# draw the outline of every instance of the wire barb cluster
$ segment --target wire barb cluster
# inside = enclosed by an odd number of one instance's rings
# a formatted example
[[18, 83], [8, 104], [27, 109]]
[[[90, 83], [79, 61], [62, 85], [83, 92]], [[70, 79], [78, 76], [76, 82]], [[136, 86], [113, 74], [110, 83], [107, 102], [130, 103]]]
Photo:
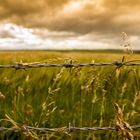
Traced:
[[[117, 61], [110, 62], [94, 63], [89, 63], [73, 64], [64, 63], [60, 64], [56, 64], [40, 63], [18, 63], [14, 64], [0, 65], [0, 68], [15, 68], [16, 70], [23, 69], [35, 68], [48, 67], [64, 67], [68, 68], [77, 67], [86, 67], [101, 66], [115, 66], [119, 67], [126, 66], [140, 66], [140, 65], [140, 60], [132, 60], [132, 61], [123, 62]], [[138, 61], [139, 61], [138, 63], [137, 61]]]

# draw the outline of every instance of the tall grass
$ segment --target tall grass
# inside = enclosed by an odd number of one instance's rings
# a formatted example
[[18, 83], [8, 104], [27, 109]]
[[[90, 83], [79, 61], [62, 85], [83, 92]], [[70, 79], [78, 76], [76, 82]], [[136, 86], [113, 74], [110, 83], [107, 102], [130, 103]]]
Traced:
[[[116, 67], [103, 67], [81, 68], [46, 68], [22, 70], [6, 69], [0, 69], [0, 119], [0, 125], [4, 127], [16, 127], [13, 122], [25, 125], [30, 125], [36, 127], [46, 127], [50, 128], [55, 127], [62, 127], [70, 125], [80, 127], [111, 126], [115, 126], [115, 114], [114, 103], [118, 103], [123, 110], [125, 118], [130, 124], [140, 124], [139, 118], [140, 116], [140, 86], [139, 88], [140, 74], [139, 67], [126, 67], [124, 66], [116, 70]], [[116, 138], [117, 133], [109, 132], [73, 132], [69, 134], [67, 133], [47, 133], [43, 134], [38, 132], [34, 133], [27, 133], [21, 132], [17, 133], [9, 132], [0, 133], [1, 139], [84, 139], [112, 139]], [[27, 62], [42, 61], [54, 63], [65, 63], [66, 59], [66, 53], [38, 52], [19, 52], [18, 54], [15, 52], [2, 52], [0, 62], [3, 64], [12, 63], [11, 61], [22, 61]], [[73, 63], [91, 62], [94, 58], [96, 62], [105, 61], [109, 61], [121, 59], [123, 54], [89, 53], [81, 54], [80, 52], [68, 54], [67, 58], [71, 57], [72, 59], [77, 60]], [[140, 55], [134, 55], [132, 59], [139, 59]], [[135, 138], [138, 139], [139, 133], [135, 133]], [[3, 57], [8, 55], [8, 58]]]

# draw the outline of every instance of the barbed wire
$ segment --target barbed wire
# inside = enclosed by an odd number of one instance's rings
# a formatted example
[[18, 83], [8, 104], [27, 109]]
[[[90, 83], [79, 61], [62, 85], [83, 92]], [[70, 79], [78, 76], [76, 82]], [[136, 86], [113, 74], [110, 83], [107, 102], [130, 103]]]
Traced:
[[[56, 64], [40, 63], [18, 63], [12, 64], [0, 65], [0, 68], [13, 68], [17, 70], [20, 69], [25, 69], [34, 68], [49, 67], [64, 67], [68, 68], [77, 67], [86, 67], [101, 66], [115, 66], [119, 67], [126, 66], [140, 66], [140, 65], [140, 60], [133, 60], [131, 61], [123, 62], [117, 61], [109, 62], [93, 63], [88, 63], [74, 64], [64, 63], [60, 64]], [[139, 61], [138, 63], [137, 61], [138, 61]]]
[[[24, 132], [29, 131], [33, 131], [48, 132], [68, 132], [83, 131], [111, 131], [109, 130], [114, 131], [118, 131], [117, 127], [74, 127], [70, 126], [68, 127], [54, 128], [41, 128], [29, 126], [23, 126], [21, 127], [14, 127], [10, 128], [4, 127], [0, 127], [0, 132], [7, 131], [15, 131], [13, 132], [22, 131]], [[138, 129], [140, 129], [140, 125], [134, 125], [130, 126], [133, 130]]]

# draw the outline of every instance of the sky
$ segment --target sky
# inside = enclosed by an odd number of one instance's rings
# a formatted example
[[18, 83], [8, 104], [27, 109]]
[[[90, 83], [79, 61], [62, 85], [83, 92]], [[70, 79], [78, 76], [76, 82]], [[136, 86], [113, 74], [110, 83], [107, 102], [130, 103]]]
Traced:
[[[34, 49], [53, 49], [58, 50], [83, 49], [123, 49], [123, 43], [131, 42], [133, 49], [140, 50], [140, 0], [29, 0], [0, 0], [0, 50], [19, 50], [23, 49], [27, 50]], [[121, 35], [123, 31], [128, 35], [127, 40], [123, 40]]]

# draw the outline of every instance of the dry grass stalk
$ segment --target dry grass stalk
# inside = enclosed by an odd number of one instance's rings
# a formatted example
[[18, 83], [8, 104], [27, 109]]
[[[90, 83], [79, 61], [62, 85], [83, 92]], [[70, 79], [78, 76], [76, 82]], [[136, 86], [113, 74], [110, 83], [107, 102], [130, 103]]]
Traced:
[[121, 135], [127, 140], [134, 140], [134, 137], [132, 133], [132, 128], [131, 127], [124, 119], [123, 113], [121, 109], [117, 103], [115, 103], [116, 117], [116, 127], [120, 135]]
[[128, 33], [122, 32], [121, 34], [123, 43], [120, 45], [123, 46], [125, 49], [125, 51], [131, 54], [133, 54], [132, 44], [128, 35], [126, 34]]

